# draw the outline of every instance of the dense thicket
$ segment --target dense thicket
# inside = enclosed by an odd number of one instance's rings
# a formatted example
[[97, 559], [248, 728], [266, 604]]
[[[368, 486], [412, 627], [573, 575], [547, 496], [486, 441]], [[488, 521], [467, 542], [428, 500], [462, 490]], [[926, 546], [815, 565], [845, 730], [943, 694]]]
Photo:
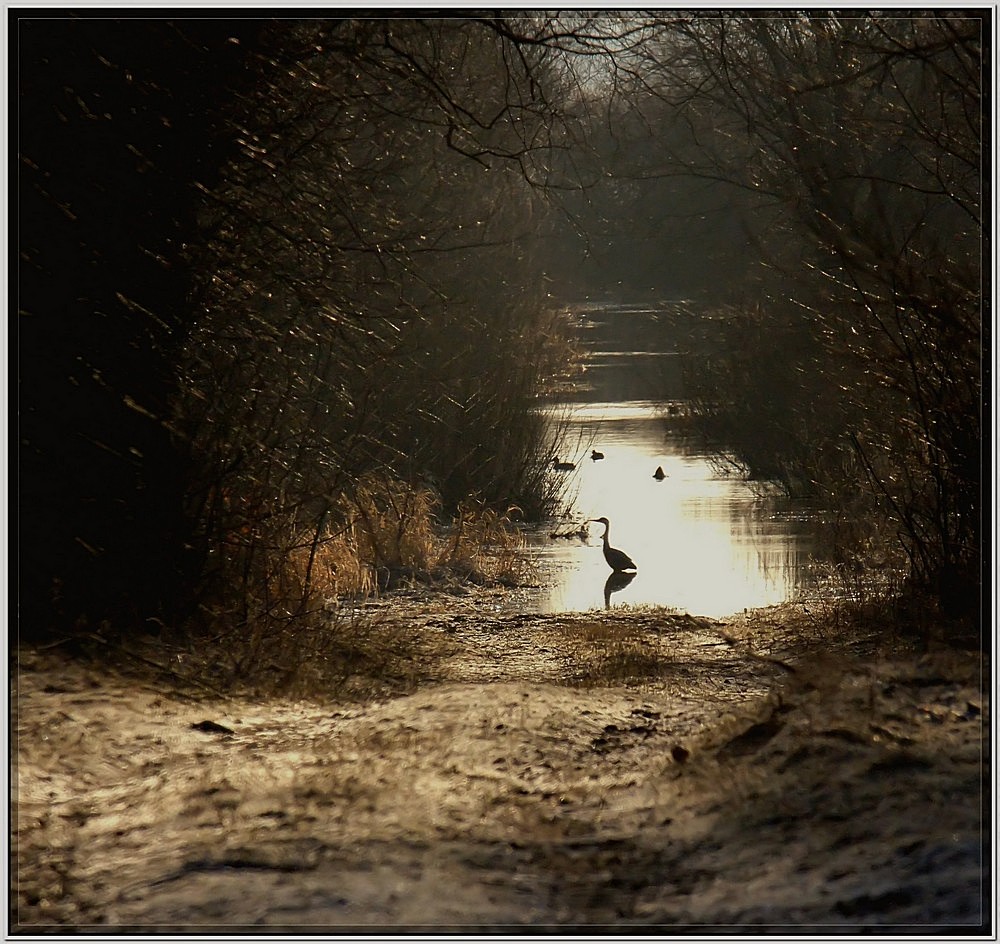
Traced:
[[[241, 153], [224, 168], [219, 186], [206, 190], [200, 217], [207, 237], [191, 256], [201, 276], [195, 329], [186, 348], [176, 414], [192, 445], [198, 476], [191, 499], [216, 591], [247, 619], [299, 610], [273, 588], [284, 559], [298, 547], [319, 548], [348, 525], [342, 498], [372, 476], [437, 493], [448, 510], [472, 493], [487, 504], [516, 503], [529, 515], [545, 507], [546, 483], [541, 421], [531, 410], [549, 351], [546, 285], [534, 253], [544, 209], [529, 181], [541, 170], [552, 132], [549, 100], [559, 93], [554, 75], [531, 49], [513, 57], [508, 42], [487, 24], [458, 20], [296, 22], [270, 27], [253, 90], [233, 111], [231, 122]], [[391, 571], [403, 562], [389, 557], [375, 565]], [[261, 601], [257, 615], [245, 611], [248, 598]]]
[[679, 18], [661, 23], [658, 41], [649, 45], [643, 92], [653, 121], [660, 122], [675, 172], [730, 183], [762, 262], [715, 324], [720, 329], [710, 340], [719, 353], [703, 362], [698, 384], [703, 415], [721, 442], [736, 449], [751, 473], [819, 494], [830, 510], [854, 525], [840, 533], [839, 554], [848, 568], [902, 565], [917, 585], [930, 589], [950, 611], [977, 612], [982, 551], [982, 444], [984, 315], [988, 293], [983, 267], [982, 210], [983, 20], [953, 13], [929, 16], [843, 18], [827, 15], [778, 18]]

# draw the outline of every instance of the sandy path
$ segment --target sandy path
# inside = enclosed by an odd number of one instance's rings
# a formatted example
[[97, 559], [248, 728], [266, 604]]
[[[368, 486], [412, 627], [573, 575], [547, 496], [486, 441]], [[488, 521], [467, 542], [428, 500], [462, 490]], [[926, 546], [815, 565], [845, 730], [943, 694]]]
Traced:
[[[985, 919], [982, 840], [987, 706], [981, 693], [978, 654], [873, 659], [870, 652], [842, 652], [824, 662], [784, 624], [721, 627], [706, 620], [651, 614], [594, 618], [510, 617], [485, 620], [462, 614], [421, 619], [421, 633], [440, 635], [442, 654], [428, 680], [404, 695], [363, 704], [199, 699], [163, 693], [162, 686], [24, 652], [15, 690], [17, 712], [15, 929], [260, 930], [510, 928], [779, 929], [969, 929]], [[799, 667], [792, 673], [725, 643], [719, 631], [772, 642], [775, 654]], [[194, 730], [203, 719], [222, 725], [233, 733]]]

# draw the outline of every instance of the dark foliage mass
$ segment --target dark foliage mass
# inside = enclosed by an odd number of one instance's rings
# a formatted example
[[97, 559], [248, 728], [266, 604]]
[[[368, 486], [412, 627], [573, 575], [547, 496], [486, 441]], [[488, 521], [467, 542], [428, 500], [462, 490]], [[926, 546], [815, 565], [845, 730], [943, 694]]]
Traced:
[[[284, 558], [303, 546], [316, 553], [348, 526], [341, 497], [364, 502], [356, 486], [373, 475], [439, 494], [445, 509], [456, 508], [470, 492], [489, 505], [514, 503], [530, 515], [544, 506], [546, 477], [539, 456], [541, 420], [530, 411], [547, 354], [544, 274], [533, 250], [545, 210], [530, 182], [541, 170], [554, 128], [545, 96], [553, 94], [554, 78], [530, 49], [514, 57], [508, 43], [491, 25], [461, 19], [437, 22], [372, 20], [279, 24], [268, 28], [264, 52], [256, 58], [254, 90], [234, 106], [230, 121], [240, 153], [225, 166], [219, 186], [205, 190], [200, 212], [204, 238], [191, 254], [199, 278], [195, 329], [185, 347], [176, 411], [197, 467], [191, 497], [214, 599], [253, 622], [245, 601], [257, 599], [262, 619], [298, 615], [304, 604], [274, 590]], [[379, 557], [374, 564], [395, 569], [401, 561]]]
[[244, 54], [229, 37], [252, 37], [254, 26], [214, 21], [96, 20], [33, 18], [17, 19], [18, 121], [17, 413], [19, 530], [18, 556], [21, 633], [31, 635], [78, 621], [156, 616], [181, 601], [189, 578], [181, 507], [184, 484], [183, 456], [171, 440], [169, 401], [174, 385], [172, 362], [190, 320], [186, 312], [191, 275], [182, 262], [183, 246], [195, 233], [193, 180], [212, 180], [227, 145], [214, 121], [220, 104], [241, 81]]
[[705, 335], [711, 353], [691, 377], [707, 427], [721, 445], [735, 450], [751, 475], [821, 497], [835, 524], [835, 558], [848, 572], [900, 570], [954, 614], [978, 614], [983, 555], [983, 372], [988, 288], [984, 280], [982, 144], [984, 97], [983, 18], [952, 13], [917, 17], [680, 18], [663, 22], [648, 52], [643, 112], [663, 129], [669, 171], [728, 185], [758, 262], [728, 291], [729, 306], [717, 309]]

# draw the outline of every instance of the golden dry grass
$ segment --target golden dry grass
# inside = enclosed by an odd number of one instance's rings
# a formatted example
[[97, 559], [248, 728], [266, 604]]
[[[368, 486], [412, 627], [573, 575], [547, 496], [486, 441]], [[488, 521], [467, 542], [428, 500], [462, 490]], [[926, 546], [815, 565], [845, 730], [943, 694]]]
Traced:
[[314, 537], [304, 535], [292, 545], [281, 581], [282, 590], [292, 597], [308, 594], [316, 598], [367, 597], [407, 579], [428, 582], [445, 579], [468, 579], [478, 583], [516, 584], [531, 576], [531, 564], [524, 552], [525, 540], [511, 520], [517, 508], [500, 513], [470, 498], [462, 505], [450, 527], [442, 529], [436, 524], [437, 500], [429, 490], [371, 476], [358, 483], [352, 494], [340, 496], [335, 507], [334, 523]]

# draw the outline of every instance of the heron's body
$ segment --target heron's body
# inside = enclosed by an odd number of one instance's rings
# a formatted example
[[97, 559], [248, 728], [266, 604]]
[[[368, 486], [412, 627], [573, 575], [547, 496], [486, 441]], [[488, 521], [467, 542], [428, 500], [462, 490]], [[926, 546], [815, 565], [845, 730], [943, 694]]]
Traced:
[[608, 537], [610, 527], [609, 520], [605, 517], [590, 520], [603, 524], [605, 529], [602, 536], [604, 557], [613, 571], [618, 572], [637, 569], [636, 565], [626, 553], [616, 548], [610, 546]]

